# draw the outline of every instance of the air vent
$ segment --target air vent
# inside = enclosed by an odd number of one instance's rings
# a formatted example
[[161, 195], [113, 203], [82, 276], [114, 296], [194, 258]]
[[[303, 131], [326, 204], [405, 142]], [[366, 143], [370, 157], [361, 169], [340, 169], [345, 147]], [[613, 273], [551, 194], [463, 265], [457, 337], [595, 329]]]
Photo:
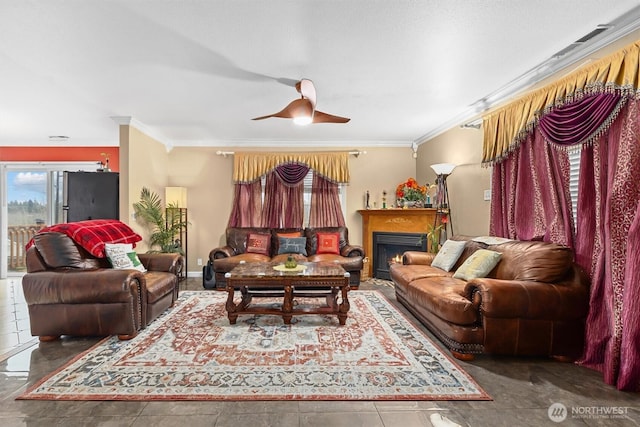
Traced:
[[596, 36], [607, 30], [612, 27], [609, 25], [599, 25], [592, 31], [586, 35], [576, 41], [575, 43], [584, 43], [590, 40]]
[[57, 135], [51, 135], [53, 136], [49, 136], [48, 138], [50, 142], [66, 142], [69, 140], [69, 136]]
[[611, 28], [612, 28], [612, 25], [598, 25], [595, 29], [566, 47], [559, 51], [555, 53], [552, 57], [556, 59], [561, 57], [573, 50], [577, 47], [582, 45], [602, 33]]

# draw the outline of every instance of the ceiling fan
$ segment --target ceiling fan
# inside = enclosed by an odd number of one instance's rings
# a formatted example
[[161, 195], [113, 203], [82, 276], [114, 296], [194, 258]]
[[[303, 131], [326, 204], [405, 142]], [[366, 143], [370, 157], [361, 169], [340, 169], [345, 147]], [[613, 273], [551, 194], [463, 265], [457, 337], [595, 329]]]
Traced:
[[301, 98], [295, 100], [290, 103], [282, 110], [276, 113], [264, 116], [254, 118], [251, 120], [260, 120], [273, 117], [293, 119], [295, 124], [306, 125], [312, 123], [346, 123], [350, 121], [350, 118], [341, 117], [329, 114], [316, 110], [316, 91], [313, 82], [308, 79], [302, 79], [295, 83], [296, 90], [301, 94]]

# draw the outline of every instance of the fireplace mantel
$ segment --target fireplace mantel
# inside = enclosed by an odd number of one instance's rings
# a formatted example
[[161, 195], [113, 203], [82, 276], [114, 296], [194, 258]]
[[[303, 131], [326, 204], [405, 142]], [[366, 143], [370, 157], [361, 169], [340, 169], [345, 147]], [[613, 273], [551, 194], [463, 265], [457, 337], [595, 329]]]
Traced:
[[[362, 217], [363, 230], [362, 234], [363, 246], [366, 256], [373, 257], [373, 232], [424, 233], [428, 233], [429, 225], [433, 226], [435, 219], [436, 209], [432, 208], [411, 208], [407, 209], [392, 208], [388, 209], [375, 209], [357, 210]], [[372, 262], [368, 263], [368, 277], [372, 277]]]

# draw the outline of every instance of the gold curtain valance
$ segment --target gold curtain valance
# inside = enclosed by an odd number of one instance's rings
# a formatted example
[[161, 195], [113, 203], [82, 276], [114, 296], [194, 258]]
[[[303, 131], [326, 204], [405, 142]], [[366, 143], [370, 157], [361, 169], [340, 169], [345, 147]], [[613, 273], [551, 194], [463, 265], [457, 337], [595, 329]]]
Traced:
[[330, 180], [339, 183], [349, 183], [348, 152], [318, 153], [269, 153], [247, 152], [235, 152], [234, 159], [233, 180], [237, 183], [249, 183], [255, 181], [265, 174], [279, 165], [285, 163], [299, 163], [304, 164]]
[[639, 87], [640, 49], [640, 41], [636, 41], [626, 47], [543, 88], [534, 91], [509, 104], [494, 111], [483, 117], [484, 140], [483, 151], [483, 161], [485, 165], [501, 160], [517, 147], [524, 138], [533, 128], [542, 114], [554, 108], [574, 101], [588, 94], [608, 92], [618, 92], [626, 96], [633, 96]]

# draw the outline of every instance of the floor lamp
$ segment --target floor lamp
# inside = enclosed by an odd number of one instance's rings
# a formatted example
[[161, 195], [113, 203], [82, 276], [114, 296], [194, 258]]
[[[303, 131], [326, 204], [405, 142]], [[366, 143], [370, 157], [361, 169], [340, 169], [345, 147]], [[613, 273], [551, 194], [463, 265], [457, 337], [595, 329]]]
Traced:
[[165, 187], [166, 217], [167, 227], [172, 227], [180, 223], [178, 234], [174, 236], [176, 247], [181, 247], [184, 257], [184, 262], [183, 269], [180, 273], [179, 280], [184, 280], [187, 276], [187, 226], [188, 221], [187, 216], [187, 189], [184, 187]]
[[440, 244], [447, 240], [447, 227], [450, 228], [451, 235], [453, 235], [453, 227], [451, 215], [451, 210], [449, 200], [447, 184], [447, 177], [452, 173], [456, 166], [455, 164], [447, 163], [435, 164], [430, 166], [437, 175], [436, 182], [437, 190], [435, 204], [436, 212], [434, 225], [434, 229], [441, 223], [443, 226], [440, 233]]

